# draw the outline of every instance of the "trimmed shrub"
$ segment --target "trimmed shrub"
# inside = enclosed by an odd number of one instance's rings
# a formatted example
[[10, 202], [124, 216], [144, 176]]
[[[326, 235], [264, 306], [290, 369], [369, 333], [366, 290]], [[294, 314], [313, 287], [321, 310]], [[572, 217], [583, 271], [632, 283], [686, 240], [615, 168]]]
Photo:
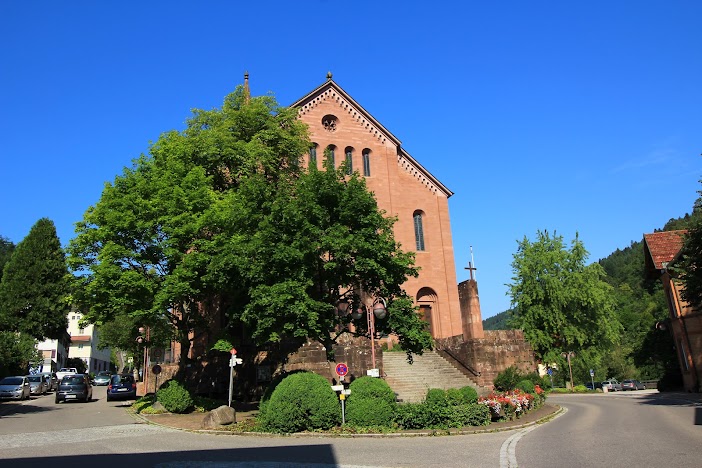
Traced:
[[389, 426], [392, 422], [396, 406], [396, 398], [394, 393], [385, 380], [364, 376], [353, 381], [349, 387], [351, 391], [346, 408], [346, 419], [348, 424], [359, 426]]
[[404, 403], [397, 406], [394, 418], [394, 422], [400, 429], [421, 429], [430, 427], [432, 423], [431, 408], [423, 403]]
[[475, 388], [470, 386], [466, 386], [459, 389], [463, 397], [463, 402], [467, 404], [473, 403], [477, 403], [478, 399], [478, 394]]
[[491, 420], [490, 410], [487, 406], [475, 403], [456, 406], [452, 410], [452, 414], [449, 423], [449, 427], [485, 426], [490, 424]]
[[519, 381], [523, 379], [522, 375], [516, 367], [510, 366], [503, 371], [498, 374], [493, 383], [496, 390], [504, 392], [513, 390]]
[[425, 399], [425, 403], [430, 406], [440, 406], [438, 407], [448, 406], [447, 394], [445, 390], [436, 388], [430, 388], [427, 392]]
[[515, 388], [531, 394], [535, 393], [535, 386], [534, 384], [531, 380], [523, 379], [516, 384]]
[[449, 406], [458, 406], [464, 404], [465, 402], [463, 393], [459, 389], [455, 388], [451, 388], [446, 390], [446, 401]]
[[298, 432], [306, 430], [326, 430], [340, 424], [341, 418], [341, 410], [337, 396], [326, 379], [320, 375], [309, 372], [301, 372], [287, 375], [275, 388], [263, 409], [259, 408], [261, 422], [264, 429], [275, 432], [288, 433]]
[[170, 380], [163, 385], [156, 393], [156, 398], [164, 407], [168, 411], [172, 413], [186, 413], [191, 407], [192, 409], [194, 403], [189, 391], [181, 384], [175, 380]]
[[302, 370], [293, 370], [295, 371], [281, 373], [275, 376], [262, 395], [259, 404], [259, 413], [262, 414], [265, 412], [265, 407], [270, 399], [273, 392], [280, 382], [288, 376], [297, 373], [306, 372]]

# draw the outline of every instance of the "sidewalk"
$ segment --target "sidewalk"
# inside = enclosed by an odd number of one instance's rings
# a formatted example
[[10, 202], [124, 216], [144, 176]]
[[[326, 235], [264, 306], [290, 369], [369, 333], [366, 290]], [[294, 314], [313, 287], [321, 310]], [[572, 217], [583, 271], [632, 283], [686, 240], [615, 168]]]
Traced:
[[[561, 411], [560, 406], [547, 403], [542, 407], [525, 415], [518, 419], [511, 421], [493, 422], [489, 426], [471, 427], [460, 429], [451, 429], [447, 431], [437, 430], [423, 430], [403, 431], [387, 434], [377, 434], [384, 437], [393, 436], [410, 436], [433, 435], [439, 433], [464, 434], [504, 431], [512, 430], [546, 422]], [[236, 433], [226, 429], [218, 430], [206, 430], [202, 428], [202, 422], [208, 413], [174, 414], [169, 413], [165, 414], [133, 414], [134, 417], [144, 422], [180, 430], [211, 433], [245, 435], [241, 433]], [[258, 411], [237, 412], [237, 422], [241, 422], [256, 415]], [[336, 434], [333, 436], [344, 437], [352, 436], [351, 434]], [[312, 434], [317, 438], [326, 434], [316, 432]], [[263, 435], [275, 436], [275, 434], [265, 434]], [[370, 436], [364, 433], [363, 437]], [[296, 436], [305, 434], [295, 434]]]

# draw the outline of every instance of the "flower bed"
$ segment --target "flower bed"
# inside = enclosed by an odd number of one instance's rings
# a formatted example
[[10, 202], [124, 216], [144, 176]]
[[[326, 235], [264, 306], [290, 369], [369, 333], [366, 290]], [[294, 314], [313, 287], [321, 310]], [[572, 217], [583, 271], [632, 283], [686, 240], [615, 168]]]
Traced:
[[545, 393], [540, 387], [536, 386], [534, 395], [518, 389], [511, 391], [500, 393], [492, 393], [487, 396], [479, 398], [478, 403], [489, 407], [492, 420], [512, 420], [520, 417], [528, 412], [541, 406], [545, 400]]

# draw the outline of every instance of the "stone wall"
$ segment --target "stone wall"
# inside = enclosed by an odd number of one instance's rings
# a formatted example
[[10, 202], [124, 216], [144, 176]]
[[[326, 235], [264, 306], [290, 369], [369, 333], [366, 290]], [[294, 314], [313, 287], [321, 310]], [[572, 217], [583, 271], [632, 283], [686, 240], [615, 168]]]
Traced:
[[536, 371], [536, 362], [533, 350], [525, 340], [522, 330], [485, 330], [483, 338], [466, 340], [461, 336], [434, 340], [437, 350], [446, 352], [455, 359], [480, 373], [480, 376], [471, 376], [480, 386], [490, 387], [498, 373], [513, 365], [525, 373]]
[[[285, 368], [287, 372], [301, 369], [311, 371], [323, 376], [331, 382], [339, 380], [334, 368], [339, 363], [345, 363], [348, 367], [349, 371], [345, 380], [348, 382], [365, 375], [367, 370], [372, 368], [372, 354], [370, 342], [367, 338], [350, 338], [334, 346], [334, 361], [328, 361], [325, 348], [320, 343], [309, 341], [296, 352], [290, 356]], [[376, 343], [375, 351], [376, 355], [376, 360], [382, 376], [382, 358], [383, 352], [380, 345]]]

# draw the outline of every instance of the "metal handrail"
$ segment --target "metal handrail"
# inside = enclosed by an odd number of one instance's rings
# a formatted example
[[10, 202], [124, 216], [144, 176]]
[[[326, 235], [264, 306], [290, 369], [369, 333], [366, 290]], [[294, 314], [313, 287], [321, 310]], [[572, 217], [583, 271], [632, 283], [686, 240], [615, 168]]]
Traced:
[[459, 359], [452, 353], [446, 349], [437, 349], [437, 351], [443, 352], [445, 353], [452, 358], [452, 359], [463, 367], [477, 377], [480, 377], [481, 373], [481, 372], [474, 369], [470, 366], [466, 364]]

